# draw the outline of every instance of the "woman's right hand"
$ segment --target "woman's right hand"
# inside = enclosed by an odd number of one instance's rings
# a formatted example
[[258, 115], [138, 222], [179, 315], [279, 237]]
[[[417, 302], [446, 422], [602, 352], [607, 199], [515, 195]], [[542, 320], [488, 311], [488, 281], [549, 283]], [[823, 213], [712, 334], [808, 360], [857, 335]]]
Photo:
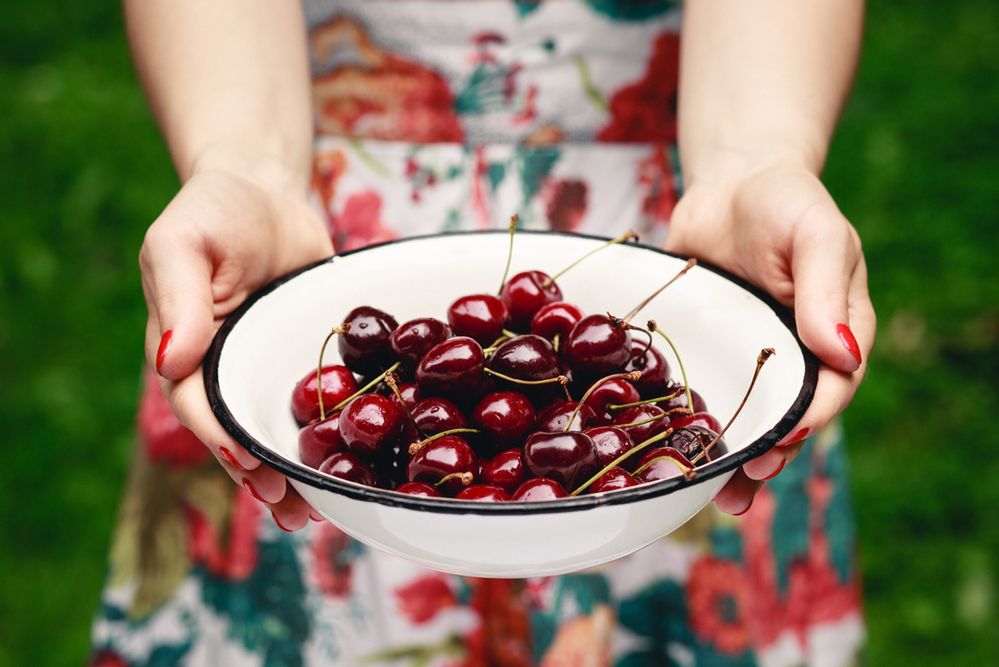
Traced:
[[156, 368], [161, 385], [178, 419], [208, 447], [231, 477], [272, 510], [277, 524], [286, 530], [300, 529], [308, 522], [310, 508], [286, 482], [285, 476], [262, 464], [228, 436], [211, 411], [204, 388], [201, 364], [218, 324], [254, 290], [277, 277], [310, 262], [329, 256], [334, 251], [324, 223], [306, 201], [305, 184], [277, 162], [255, 162], [253, 168], [226, 166], [195, 169], [183, 187], [149, 229], [139, 255], [143, 288], [149, 312], [145, 344], [148, 362]]

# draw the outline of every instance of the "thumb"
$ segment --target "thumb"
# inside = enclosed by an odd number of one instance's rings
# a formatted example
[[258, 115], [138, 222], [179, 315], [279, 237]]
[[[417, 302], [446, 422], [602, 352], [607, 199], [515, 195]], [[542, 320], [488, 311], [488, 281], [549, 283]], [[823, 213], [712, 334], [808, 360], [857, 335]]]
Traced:
[[852, 373], [861, 366], [861, 351], [850, 326], [848, 306], [849, 284], [860, 257], [859, 239], [831, 199], [811, 207], [796, 226], [792, 243], [791, 267], [794, 289], [794, 304], [796, 321], [800, 337], [806, 346], [827, 365], [840, 371]]

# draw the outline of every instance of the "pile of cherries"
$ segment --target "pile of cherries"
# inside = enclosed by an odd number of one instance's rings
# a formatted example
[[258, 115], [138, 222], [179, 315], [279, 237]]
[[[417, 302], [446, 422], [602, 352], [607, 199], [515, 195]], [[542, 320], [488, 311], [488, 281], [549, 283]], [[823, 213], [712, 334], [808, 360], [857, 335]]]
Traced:
[[[694, 473], [695, 468], [726, 453], [722, 429], [697, 392], [671, 378], [666, 358], [652, 343], [654, 333], [673, 345], [652, 321], [645, 329], [608, 314], [586, 314], [565, 299], [553, 277], [533, 269], [503, 280], [499, 293], [460, 296], [447, 310], [447, 322], [427, 316], [399, 324], [389, 313], [366, 305], [354, 308], [324, 341], [318, 366], [295, 385], [291, 398], [292, 411], [301, 428], [299, 439], [301, 462], [327, 474], [361, 484], [413, 495], [487, 501], [537, 501], [611, 491]], [[332, 337], [337, 339], [342, 365], [323, 365], [322, 357]], [[629, 235], [607, 243], [627, 242]]]

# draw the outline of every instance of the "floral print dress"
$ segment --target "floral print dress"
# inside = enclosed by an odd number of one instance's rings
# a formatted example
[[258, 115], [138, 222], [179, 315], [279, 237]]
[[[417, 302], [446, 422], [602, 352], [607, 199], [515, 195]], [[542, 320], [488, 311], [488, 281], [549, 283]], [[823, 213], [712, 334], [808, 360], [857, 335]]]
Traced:
[[[107, 584], [95, 622], [91, 664], [160, 667], [168, 665], [499, 666], [592, 667], [850, 665], [856, 660], [864, 633], [842, 438], [836, 425], [811, 438], [797, 459], [760, 491], [749, 513], [735, 519], [708, 507], [680, 530], [635, 554], [596, 569], [557, 577], [523, 580], [486, 580], [440, 574], [364, 546], [325, 521], [291, 535], [280, 530], [264, 508], [229, 480], [191, 433], [178, 424], [152, 378], [147, 376], [138, 416], [140, 442], [112, 549]], [[668, 0], [306, 0], [317, 131], [313, 197], [339, 250], [408, 235], [456, 229], [502, 227], [515, 212], [526, 227], [585, 231], [611, 236], [632, 228], [648, 243], [662, 242], [681, 186], [675, 147], [679, 6]]]

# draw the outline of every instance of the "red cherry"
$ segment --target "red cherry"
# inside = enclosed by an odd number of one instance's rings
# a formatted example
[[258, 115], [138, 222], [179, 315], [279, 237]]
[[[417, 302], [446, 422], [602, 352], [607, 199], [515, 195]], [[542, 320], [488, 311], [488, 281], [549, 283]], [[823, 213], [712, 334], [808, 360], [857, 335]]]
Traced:
[[468, 500], [484, 502], [500, 502], [510, 500], [510, 495], [508, 491], [501, 487], [492, 485], [482, 484], [474, 484], [465, 488], [458, 493], [456, 498], [462, 500]]
[[470, 336], [482, 345], [488, 345], [494, 341], [501, 335], [507, 319], [507, 308], [497, 296], [488, 294], [478, 294], [460, 297], [448, 308], [448, 321], [456, 336]]
[[488, 365], [491, 370], [516, 379], [533, 382], [555, 378], [561, 374], [557, 355], [550, 342], [539, 336], [528, 334], [517, 336], [505, 341], [498, 346], [490, 357]]
[[618, 377], [605, 379], [595, 386], [586, 398], [585, 405], [592, 410], [595, 416], [593, 423], [600, 424], [608, 424], [614, 421], [615, 414], [608, 410], [609, 405], [621, 405], [638, 401], [641, 398], [637, 389], [628, 380]]
[[466, 427], [466, 421], [459, 407], [447, 399], [430, 397], [422, 400], [415, 405], [411, 413], [416, 426], [423, 435], [428, 436], [448, 430]]
[[[322, 372], [323, 406], [328, 412], [336, 405], [356, 392], [358, 388], [354, 375], [346, 366], [338, 365], [323, 366]], [[317, 393], [316, 371], [313, 369], [298, 382], [293, 389], [291, 400], [293, 414], [300, 427], [320, 417], [320, 410]]]
[[689, 460], [681, 453], [672, 447], [657, 447], [647, 452], [641, 459], [636, 469], [639, 473], [634, 476], [641, 483], [653, 482], [682, 476], [684, 467], [688, 469], [693, 467]]
[[528, 330], [534, 316], [545, 304], [562, 300], [562, 294], [557, 284], [553, 281], [547, 283], [550, 279], [548, 275], [539, 271], [525, 271], [517, 274], [510, 278], [503, 287], [501, 294], [501, 299], [507, 308], [511, 325], [515, 330], [522, 331]]
[[630, 347], [630, 357], [625, 367], [626, 371], [640, 371], [640, 377], [632, 382], [643, 398], [651, 398], [667, 394], [670, 374], [670, 368], [663, 354], [655, 347], [649, 344], [648, 340], [636, 337], [631, 340]]
[[403, 383], [398, 386], [399, 394], [402, 398], [402, 402], [393, 392], [388, 396], [392, 402], [404, 411], [408, 410], [412, 410], [420, 399], [420, 395], [418, 387], [416, 383]]
[[[620, 411], [612, 424], [625, 430], [636, 444], [640, 443], [666, 430], [669, 425], [669, 418], [663, 416], [665, 411], [654, 405], [649, 404], [631, 407]], [[644, 422], [633, 426], [629, 425]]]
[[[593, 440], [600, 466], [606, 466], [634, 447], [634, 443], [631, 437], [622, 429], [612, 426], [599, 426], [583, 431]], [[632, 467], [628, 465], [628, 460], [626, 460], [625, 466]]]
[[483, 372], [485, 360], [481, 346], [469, 337], [453, 337], [431, 348], [419, 363], [416, 373], [416, 378], [421, 394], [429, 396], [463, 396], [480, 391], [483, 383]]
[[393, 489], [400, 493], [422, 497], [439, 497], [440, 495], [434, 487], [423, 482], [406, 482]]
[[531, 322], [531, 333], [553, 341], [557, 335], [562, 342], [567, 339], [573, 328], [583, 317], [582, 311], [576, 306], [570, 303], [562, 301], [548, 303], [540, 308], [534, 316]]
[[588, 493], [597, 493], [610, 491], [637, 486], [638, 482], [634, 479], [630, 473], [620, 467], [613, 467], [596, 480], [587, 490]]
[[434, 318], [419, 318], [408, 321], [396, 328], [392, 333], [389, 340], [392, 350], [399, 359], [414, 365], [433, 347], [447, 339], [451, 336], [451, 329], [444, 323]]
[[689, 415], [672, 415], [670, 418], [670, 426], [675, 429], [695, 425], [706, 428], [716, 433], [720, 432], [722, 427], [719, 421], [712, 415], [706, 412], [697, 412]]
[[580, 379], [602, 377], [622, 370], [630, 358], [630, 335], [628, 330], [608, 316], [596, 314], [585, 317], [572, 329], [565, 348], [568, 362]]
[[595, 445], [590, 437], [578, 431], [568, 432], [542, 432], [532, 434], [524, 444], [523, 453], [525, 467], [534, 477], [548, 477], [570, 488], [574, 488], [588, 477], [598, 471], [599, 465]]
[[[567, 424], [575, 411], [578, 404], [576, 401], [561, 401], [553, 404], [543, 411], [538, 418], [536, 430], [546, 432], [559, 432], [564, 431]], [[570, 431], [582, 431], [594, 421], [594, 412], [584, 404], [573, 420]]]
[[483, 464], [480, 477], [483, 483], [502, 487], [509, 491], [515, 490], [524, 480], [525, 472], [520, 448], [501, 452]]
[[490, 439], [498, 447], [519, 446], [530, 432], [535, 422], [536, 416], [533, 406], [526, 396], [520, 393], [511, 391], [498, 391], [486, 395], [478, 404], [472, 414], [472, 420]]
[[517, 501], [535, 502], [542, 501], [554, 500], [567, 497], [568, 495], [564, 488], [557, 482], [553, 480], [545, 478], [534, 478], [526, 481], [513, 493], [512, 500]]
[[713, 430], [697, 424], [693, 424], [676, 430], [669, 436], [669, 446], [678, 451], [691, 461], [696, 458], [710, 446], [705, 455], [699, 457], [696, 465], [702, 465], [725, 455], [728, 451], [727, 445], [723, 439], [719, 439], [712, 447], [711, 444], [717, 436], [717, 432]]
[[339, 413], [335, 413], [323, 421], [310, 424], [302, 428], [299, 432], [299, 451], [302, 462], [309, 467], [316, 468], [332, 454], [343, 449], [344, 445], [339, 429]]
[[408, 427], [409, 432], [404, 431], [403, 435], [394, 443], [379, 450], [372, 460], [374, 470], [383, 487], [391, 489], [406, 481], [406, 469], [409, 461], [408, 446], [418, 437], [411, 425], [405, 419], [404, 424]]
[[339, 429], [347, 450], [364, 457], [369, 458], [384, 447], [390, 446], [402, 434], [404, 416], [395, 403], [383, 396], [376, 394], [364, 394], [352, 400], [342, 411], [339, 418]]
[[413, 455], [408, 465], [407, 474], [408, 481], [420, 481], [436, 485], [439, 491], [447, 495], [453, 496], [473, 480], [478, 470], [478, 462], [471, 447], [465, 439], [455, 435], [448, 435], [428, 443]]
[[[677, 394], [672, 398], [658, 404], [665, 410], [669, 410], [678, 407], [688, 407], [687, 397], [682, 384], [675, 383], [668, 386], [665, 394], [673, 393]], [[692, 408], [694, 413], [703, 412], [708, 412], [705, 401], [695, 390], [691, 389]]]
[[353, 371], [361, 375], [368, 375], [379, 371], [391, 364], [393, 353], [390, 343], [390, 337], [399, 325], [390, 314], [368, 306], [361, 306], [350, 311], [344, 320], [341, 333], [338, 337], [338, 348], [344, 364]]
[[332, 476], [372, 487], [377, 485], [377, 479], [373, 471], [358, 458], [349, 452], [338, 452], [333, 454], [320, 465], [319, 471]]

